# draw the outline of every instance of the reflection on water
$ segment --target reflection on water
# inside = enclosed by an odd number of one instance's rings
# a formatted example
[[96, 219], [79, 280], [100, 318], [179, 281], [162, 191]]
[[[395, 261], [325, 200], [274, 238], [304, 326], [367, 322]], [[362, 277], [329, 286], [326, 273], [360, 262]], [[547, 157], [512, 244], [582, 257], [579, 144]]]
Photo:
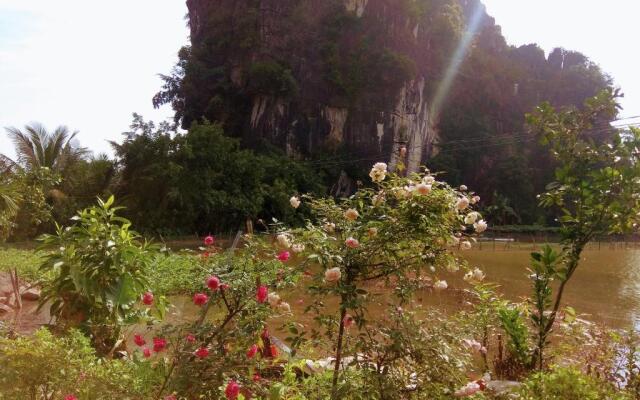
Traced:
[[[627, 328], [633, 326], [640, 328], [640, 250], [632, 249], [594, 249], [584, 251], [582, 261], [565, 290], [563, 305], [573, 306], [579, 314], [586, 314], [588, 319], [598, 322], [603, 322], [614, 328]], [[508, 299], [517, 300], [529, 294], [531, 290], [528, 280], [529, 251], [520, 250], [510, 251], [473, 251], [465, 254], [471, 265], [480, 267], [487, 272], [487, 280], [501, 284], [501, 291]]]

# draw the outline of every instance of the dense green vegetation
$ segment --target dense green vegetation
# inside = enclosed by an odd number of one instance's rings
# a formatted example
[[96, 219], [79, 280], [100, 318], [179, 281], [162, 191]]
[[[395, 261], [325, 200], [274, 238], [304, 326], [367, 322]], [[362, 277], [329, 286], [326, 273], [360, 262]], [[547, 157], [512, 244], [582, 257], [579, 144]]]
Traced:
[[[478, 15], [478, 1], [438, 0], [399, 1], [394, 7], [370, 0], [370, 12], [360, 15], [338, 0], [297, 2], [292, 6], [264, 10], [262, 2], [245, 0], [217, 10], [191, 8], [192, 46], [181, 49], [179, 62], [153, 103], [174, 105], [176, 124], [147, 122], [137, 114], [121, 142], [112, 144], [116, 157], [92, 156], [71, 141], [75, 137], [63, 126], [50, 133], [39, 125], [7, 129], [16, 146], [16, 161], [0, 156], [0, 241], [39, 238], [39, 250], [0, 249], [0, 274], [15, 268], [20, 278], [41, 288], [40, 307], [49, 309], [51, 324], [27, 336], [13, 330], [13, 322], [0, 323], [0, 399], [64, 400], [127, 399], [327, 400], [448, 399], [466, 397], [477, 400], [640, 399], [639, 343], [636, 335], [607, 332], [577, 319], [574, 310], [563, 303], [563, 296], [589, 242], [603, 235], [635, 233], [640, 222], [640, 129], [616, 130], [608, 124], [617, 116], [616, 92], [598, 66], [579, 53], [556, 48], [548, 57], [536, 45], [509, 47], [494, 22], [484, 13], [459, 70], [451, 71], [449, 55]], [[421, 95], [434, 101], [427, 111], [441, 137], [437, 154], [420, 171], [407, 173], [402, 160], [393, 172], [385, 162], [362, 164], [340, 140], [315, 148], [318, 109], [335, 107], [359, 118], [391, 112], [408, 81], [429, 76]], [[504, 299], [482, 270], [469, 266], [461, 256], [489, 228], [485, 218], [505, 226], [497, 232], [554, 231], [561, 244], [531, 254], [530, 295], [518, 303]], [[447, 316], [420, 306], [416, 296], [447, 291], [446, 275], [460, 273], [463, 305]], [[174, 252], [162, 245], [163, 235], [194, 234], [205, 238], [198, 250]], [[196, 317], [166, 317], [171, 294], [192, 299]], [[211, 233], [240, 228], [249, 232], [229, 250], [218, 245]], [[258, 115], [269, 108], [268, 135], [258, 129]], [[359, 181], [346, 191], [334, 189], [338, 177]], [[452, 73], [458, 78], [441, 100], [441, 83]], [[293, 288], [304, 295], [294, 308], [287, 301]], [[309, 144], [307, 148], [289, 148], [291, 136]], [[3, 312], [15, 314], [10, 299], [3, 298]]]

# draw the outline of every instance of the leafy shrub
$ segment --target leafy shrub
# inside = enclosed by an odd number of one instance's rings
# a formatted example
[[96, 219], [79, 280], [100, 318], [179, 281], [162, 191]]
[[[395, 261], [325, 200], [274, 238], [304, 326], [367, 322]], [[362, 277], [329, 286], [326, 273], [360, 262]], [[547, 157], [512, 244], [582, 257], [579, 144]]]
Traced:
[[[198, 259], [199, 266], [192, 263], [189, 267], [196, 278], [202, 271], [207, 279], [199, 279], [191, 281], [190, 294], [194, 294], [194, 303], [201, 307], [198, 318], [194, 321], [175, 325], [167, 324], [159, 331], [154, 331], [153, 336], [167, 340], [166, 356], [151, 358], [155, 370], [164, 377], [159, 390], [160, 394], [176, 393], [187, 398], [220, 399], [221, 388], [232, 380], [238, 383], [244, 390], [252, 392], [256, 396], [267, 396], [268, 386], [254, 379], [255, 373], [269, 379], [275, 376], [281, 359], [269, 333], [267, 319], [274, 314], [283, 317], [291, 316], [290, 306], [276, 295], [277, 290], [292, 286], [297, 280], [298, 275], [287, 265], [277, 260], [275, 255], [254, 247], [254, 239], [248, 238], [247, 248], [237, 249], [234, 256], [229, 255], [190, 257], [189, 264]], [[253, 354], [249, 357], [246, 352], [254, 346]], [[145, 331], [138, 331], [136, 335], [145, 336]], [[216, 249], [209, 247], [206, 251], [211, 252]]]
[[96, 357], [88, 339], [78, 331], [72, 329], [65, 338], [56, 337], [44, 328], [37, 331], [31, 336], [12, 339], [0, 337], [0, 363], [2, 370], [0, 377], [0, 399], [18, 399], [47, 400], [60, 399], [68, 395], [75, 395], [81, 400], [105, 400], [117, 398], [136, 399], [146, 399], [155, 383], [155, 377], [147, 364], [120, 360], [103, 360]]
[[[41, 305], [50, 304], [50, 313], [62, 324], [79, 324], [91, 332], [96, 348], [105, 354], [112, 349], [120, 335], [121, 325], [139, 321], [149, 310], [135, 307], [142, 294], [149, 286], [146, 274], [154, 249], [145, 242], [141, 242], [139, 235], [130, 229], [130, 222], [116, 215], [119, 207], [113, 207], [114, 199], [113, 195], [105, 202], [98, 200], [98, 205], [82, 210], [74, 217], [76, 224], [66, 228], [58, 226], [56, 235], [45, 235], [41, 237], [42, 249], [49, 251], [41, 267], [43, 271], [53, 273], [55, 277], [43, 287]], [[156, 301], [156, 310], [162, 311], [162, 301]]]
[[522, 400], [600, 400], [604, 399], [613, 400], [627, 400], [632, 398], [621, 392], [617, 392], [606, 382], [598, 380], [583, 374], [575, 369], [567, 368], [558, 368], [549, 372], [537, 373], [528, 378], [523, 384], [519, 391]]

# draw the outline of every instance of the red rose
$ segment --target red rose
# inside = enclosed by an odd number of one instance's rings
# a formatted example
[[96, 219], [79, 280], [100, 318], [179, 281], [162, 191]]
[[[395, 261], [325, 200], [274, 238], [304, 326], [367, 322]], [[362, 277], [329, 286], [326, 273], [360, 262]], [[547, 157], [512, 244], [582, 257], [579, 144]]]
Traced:
[[152, 305], [154, 300], [154, 296], [152, 292], [145, 292], [142, 297], [142, 300], [143, 304], [148, 305]]
[[186, 337], [186, 341], [190, 343], [194, 343], [196, 341], [196, 337], [193, 335], [192, 334], [188, 334]]
[[268, 296], [268, 289], [265, 285], [261, 285], [257, 288], [256, 297], [258, 303], [263, 303], [267, 300]]
[[253, 381], [255, 382], [259, 382], [261, 380], [261, 376], [257, 373], [255, 373], [253, 377]]
[[162, 338], [159, 338], [155, 337], [157, 338], [153, 338], [153, 351], [155, 352], [159, 352], [165, 349], [167, 344], [167, 343], [166, 339]]
[[218, 290], [220, 286], [220, 281], [218, 277], [214, 276], [210, 276], [207, 280], [206, 285], [207, 283], [207, 287], [213, 291]]
[[204, 243], [206, 246], [210, 246], [214, 244], [215, 238], [211, 235], [209, 235], [204, 238]]
[[256, 354], [258, 350], [258, 346], [254, 344], [248, 349], [246, 354], [249, 359], [253, 358]]
[[290, 253], [287, 251], [281, 251], [277, 257], [277, 259], [283, 262], [287, 262], [290, 257]]
[[134, 334], [134, 342], [137, 346], [141, 347], [145, 345], [146, 343], [145, 339], [140, 334], [136, 334], [135, 336]]
[[230, 286], [228, 284], [224, 283], [223, 282], [220, 286], [220, 289], [224, 291], [224, 290], [229, 289]]
[[207, 357], [209, 354], [209, 350], [205, 347], [201, 347], [195, 351], [195, 355], [199, 358], [202, 358], [200, 359]]
[[232, 380], [227, 385], [225, 389], [225, 394], [228, 400], [233, 400], [237, 399], [238, 395], [239, 395], [240, 387], [236, 381]]
[[208, 300], [208, 296], [206, 294], [202, 293], [196, 293], [193, 297], [193, 301], [195, 305], [201, 306], [205, 304]]
[[144, 348], [143, 350], [143, 354], [145, 358], [147, 358], [151, 357], [152, 353], [151, 355], [151, 350], [148, 348]]
[[64, 396], [64, 400], [78, 400], [78, 399], [75, 395], [71, 394]]

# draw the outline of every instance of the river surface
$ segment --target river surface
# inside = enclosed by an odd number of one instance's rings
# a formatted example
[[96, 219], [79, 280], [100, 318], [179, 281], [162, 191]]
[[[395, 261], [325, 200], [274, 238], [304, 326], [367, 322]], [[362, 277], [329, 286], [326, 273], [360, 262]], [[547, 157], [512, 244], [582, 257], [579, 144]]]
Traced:
[[[613, 328], [627, 328], [634, 327], [640, 331], [640, 249], [618, 248], [591, 246], [591, 248], [583, 252], [581, 263], [566, 288], [562, 303], [576, 309], [579, 314], [585, 314], [586, 319], [604, 323]], [[486, 271], [487, 279], [500, 285], [500, 290], [508, 299], [517, 300], [531, 293], [530, 281], [527, 279], [530, 250], [469, 251], [465, 256], [472, 266], [477, 266]]]
[[[612, 247], [608, 245], [601, 248], [596, 245], [584, 251], [581, 263], [565, 290], [562, 306], [572, 306], [580, 317], [615, 328], [634, 328], [640, 331], [640, 250], [626, 246]], [[487, 273], [486, 281], [495, 283], [499, 285], [498, 291], [507, 299], [514, 301], [522, 300], [531, 293], [528, 268], [530, 253], [534, 248], [529, 245], [522, 245], [517, 249], [495, 249], [485, 245], [483, 250], [474, 250], [462, 253], [472, 267], [479, 267]], [[449, 284], [449, 289], [442, 292], [436, 292], [430, 289], [421, 290], [416, 295], [416, 303], [426, 307], [434, 307], [446, 313], [452, 313], [465, 307], [467, 300], [462, 290], [470, 287], [462, 279], [462, 272], [439, 274], [439, 279], [446, 279]], [[295, 320], [304, 323], [312, 323], [312, 315], [304, 315], [304, 309], [311, 301], [301, 284], [299, 287], [287, 293], [280, 293], [291, 305]], [[172, 313], [172, 320], [187, 320], [195, 318], [198, 311], [189, 298], [180, 296], [171, 299], [175, 307]], [[377, 299], [381, 306], [389, 296], [384, 293], [386, 289], [378, 285], [369, 285], [368, 291], [384, 294]], [[376, 317], [384, 308], [375, 305], [369, 308], [372, 317]], [[337, 305], [337, 299], [326, 299], [325, 303], [329, 306]]]

